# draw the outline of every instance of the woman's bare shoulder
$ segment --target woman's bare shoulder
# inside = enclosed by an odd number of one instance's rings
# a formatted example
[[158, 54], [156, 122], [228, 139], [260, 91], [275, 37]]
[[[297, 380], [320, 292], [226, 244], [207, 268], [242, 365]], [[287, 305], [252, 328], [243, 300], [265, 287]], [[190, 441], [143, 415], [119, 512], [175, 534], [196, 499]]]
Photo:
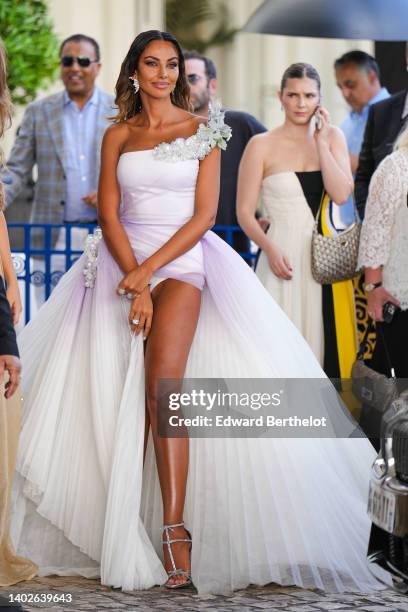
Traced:
[[198, 129], [201, 124], [207, 124], [208, 120], [208, 118], [204, 116], [199, 115], [186, 111], [185, 112], [185, 119], [183, 123], [186, 124], [190, 124], [194, 134]]
[[198, 124], [203, 123], [207, 123], [208, 121], [208, 117], [203, 115], [197, 115], [197, 114], [186, 111], [187, 115], [194, 121]]
[[126, 134], [129, 132], [130, 126], [128, 121], [119, 121], [121, 122], [113, 123], [106, 129], [106, 133], [114, 134], [114, 135], [118, 136], [122, 134]]
[[168, 125], [168, 129], [173, 132], [179, 133], [181, 137], [185, 138], [196, 133], [198, 129], [201, 124], [206, 124], [208, 120], [205, 116], [200, 116], [183, 109], [179, 109], [178, 115], [172, 123]]
[[104, 135], [104, 142], [109, 142], [110, 145], [116, 145], [120, 148], [127, 138], [129, 134], [130, 128], [126, 121], [122, 121], [117, 123], [114, 123], [107, 128]]
[[344, 134], [342, 130], [338, 127], [334, 125], [330, 125], [329, 130], [330, 130], [329, 135], [331, 142], [335, 143], [340, 141], [342, 142], [346, 142]]
[[278, 127], [277, 129], [271, 130], [261, 133], [255, 135], [250, 138], [248, 145], [252, 151], [257, 152], [261, 155], [265, 150], [270, 152], [272, 144], [276, 144], [279, 139], [279, 136], [277, 132]]
[[277, 141], [281, 137], [281, 133], [280, 128], [276, 128], [271, 130], [254, 135], [251, 139], [255, 142], [260, 146], [269, 146], [273, 142]]

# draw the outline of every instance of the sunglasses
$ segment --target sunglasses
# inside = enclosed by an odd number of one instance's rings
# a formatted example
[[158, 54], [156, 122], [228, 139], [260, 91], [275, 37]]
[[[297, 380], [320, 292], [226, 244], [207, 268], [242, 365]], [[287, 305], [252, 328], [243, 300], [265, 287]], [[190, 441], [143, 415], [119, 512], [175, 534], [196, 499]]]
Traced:
[[199, 75], [192, 73], [194, 74], [191, 74], [187, 75], [187, 79], [190, 84], [194, 84], [200, 81], [203, 77], [200, 75]]
[[85, 68], [89, 67], [92, 63], [98, 63], [98, 60], [91, 60], [90, 58], [86, 57], [65, 56], [61, 57], [60, 62], [63, 67], [69, 67], [73, 66], [74, 62], [76, 61], [80, 67]]

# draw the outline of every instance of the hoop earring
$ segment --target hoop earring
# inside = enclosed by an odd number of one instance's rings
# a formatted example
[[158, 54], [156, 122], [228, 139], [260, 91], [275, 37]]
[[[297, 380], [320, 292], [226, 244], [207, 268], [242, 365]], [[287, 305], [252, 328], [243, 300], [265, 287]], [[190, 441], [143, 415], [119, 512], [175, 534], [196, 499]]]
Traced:
[[139, 82], [137, 78], [130, 76], [129, 79], [130, 80], [133, 82], [133, 86], [135, 94], [137, 94], [140, 88]]

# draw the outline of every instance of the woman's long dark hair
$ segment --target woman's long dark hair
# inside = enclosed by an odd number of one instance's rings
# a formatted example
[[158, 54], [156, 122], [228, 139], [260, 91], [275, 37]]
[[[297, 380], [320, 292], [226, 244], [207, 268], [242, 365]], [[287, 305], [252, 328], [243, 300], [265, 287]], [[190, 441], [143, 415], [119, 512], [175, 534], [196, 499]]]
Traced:
[[122, 64], [119, 76], [116, 85], [116, 97], [115, 101], [119, 111], [115, 117], [112, 117], [112, 121], [116, 123], [130, 118], [137, 114], [141, 110], [142, 106], [140, 91], [135, 94], [133, 84], [129, 77], [133, 76], [138, 67], [140, 57], [147, 45], [154, 40], [162, 40], [170, 42], [177, 50], [179, 65], [179, 74], [175, 88], [172, 94], [172, 100], [175, 105], [186, 110], [190, 110], [189, 95], [189, 87], [185, 72], [185, 66], [183, 54], [180, 45], [176, 39], [172, 34], [155, 30], [149, 30], [139, 34], [132, 43], [128, 52]]

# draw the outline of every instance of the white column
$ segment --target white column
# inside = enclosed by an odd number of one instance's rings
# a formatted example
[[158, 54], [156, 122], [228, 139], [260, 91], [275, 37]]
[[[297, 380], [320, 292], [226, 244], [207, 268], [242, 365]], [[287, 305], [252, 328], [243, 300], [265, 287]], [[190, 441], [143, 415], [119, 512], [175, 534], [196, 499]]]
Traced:
[[137, 20], [139, 31], [144, 31], [154, 29], [163, 30], [165, 21], [165, 0], [136, 0], [135, 4], [137, 16]]

